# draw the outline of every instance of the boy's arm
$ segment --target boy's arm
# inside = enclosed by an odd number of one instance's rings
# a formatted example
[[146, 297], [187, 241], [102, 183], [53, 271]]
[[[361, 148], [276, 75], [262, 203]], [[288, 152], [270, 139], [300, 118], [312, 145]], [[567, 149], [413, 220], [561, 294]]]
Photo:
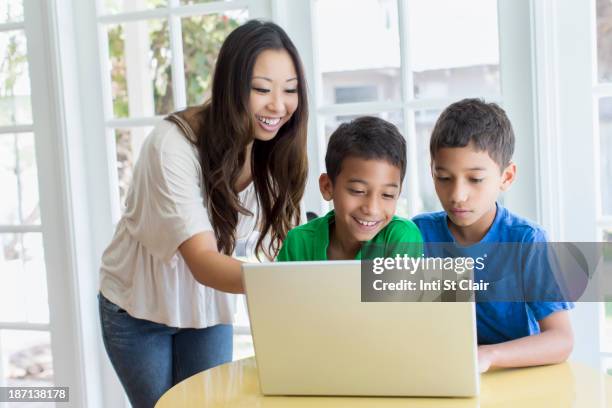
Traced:
[[573, 335], [568, 310], [560, 310], [549, 315], [538, 322], [541, 330], [539, 334], [492, 345], [482, 345], [478, 347], [478, 356], [480, 372], [484, 372], [491, 368], [503, 368], [533, 366], [560, 363], [567, 359], [573, 348]]

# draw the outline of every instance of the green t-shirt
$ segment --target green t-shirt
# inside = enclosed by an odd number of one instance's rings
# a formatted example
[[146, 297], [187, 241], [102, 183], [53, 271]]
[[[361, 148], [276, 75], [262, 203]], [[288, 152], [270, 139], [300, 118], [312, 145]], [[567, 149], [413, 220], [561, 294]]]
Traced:
[[[334, 210], [323, 216], [290, 230], [277, 257], [277, 261], [308, 261], [327, 260], [327, 249], [329, 245], [329, 226], [334, 220]], [[422, 237], [418, 228], [412, 221], [400, 217], [394, 216], [387, 226], [376, 235], [366, 244], [372, 244], [377, 252], [382, 251], [384, 256], [393, 256], [397, 254], [418, 257], [422, 256]], [[362, 249], [357, 254], [355, 259], [362, 259]]]

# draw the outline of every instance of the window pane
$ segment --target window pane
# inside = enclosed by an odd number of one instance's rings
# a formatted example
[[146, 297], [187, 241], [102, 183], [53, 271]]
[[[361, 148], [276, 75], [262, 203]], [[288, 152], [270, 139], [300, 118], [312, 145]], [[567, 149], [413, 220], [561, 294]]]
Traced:
[[597, 37], [599, 82], [612, 82], [612, 24], [610, 23], [612, 20], [612, 2], [609, 0], [597, 0]]
[[32, 116], [30, 94], [31, 95], [28, 67], [27, 56], [26, 37], [22, 30], [0, 32], [0, 126], [20, 124], [27, 124], [32, 122]]
[[0, 183], [3, 187], [2, 198], [0, 202], [0, 224], [40, 224], [40, 217], [37, 170], [34, 143], [34, 135], [30, 133], [20, 134], [0, 134]]
[[168, 114], [174, 110], [172, 84], [171, 61], [168, 21], [164, 19], [132, 22], [108, 26], [107, 30], [109, 51], [111, 66], [111, 83], [114, 117], [139, 117]]
[[234, 335], [233, 340], [233, 361], [255, 356], [254, 349], [252, 337], [251, 335], [244, 335]]
[[221, 1], [230, 2], [234, 0], [180, 0], [180, 4], [183, 5], [188, 5], [197, 4], [214, 2], [219, 1]]
[[599, 125], [600, 139], [600, 171], [602, 199], [602, 212], [606, 215], [612, 215], [612, 187], [611, 183], [612, 179], [612, 98], [602, 98], [599, 103], [599, 115], [600, 121]]
[[168, 2], [167, 0], [103, 0], [103, 8], [104, 6], [103, 14], [112, 14], [124, 12], [140, 11], [150, 9], [167, 6]]
[[[604, 304], [604, 314], [603, 337], [602, 351], [607, 352], [612, 351], [612, 297], [606, 296]], [[612, 242], [612, 227], [607, 227], [602, 230], [602, 242]], [[603, 245], [604, 254], [603, 252], [604, 259], [608, 259], [612, 258], [612, 253], [608, 253], [612, 247], [612, 245]], [[608, 373], [612, 374], [609, 369]], [[608, 368], [612, 369], [612, 365]]]
[[[601, 367], [604, 372], [609, 375], [612, 375], [612, 359], [608, 358], [603, 358], [601, 362], [602, 366], [603, 367]], [[608, 395], [605, 396], [609, 398], [612, 397], [612, 395], [608, 396]]]
[[500, 93], [497, 0], [415, 0], [410, 2], [409, 19], [408, 23], [412, 70], [414, 77], [414, 93], [417, 98], [433, 98], [475, 95], [482, 96], [496, 95]]
[[316, 0], [314, 10], [316, 21], [316, 47], [320, 72], [322, 76], [322, 86], [324, 104], [401, 100], [400, 52], [399, 41], [397, 0]]
[[403, 135], [403, 119], [401, 111], [394, 111], [390, 112], [383, 112], [372, 114], [339, 115], [327, 117], [324, 118], [325, 130], [325, 148], [332, 133], [337, 129], [340, 124], [348, 122], [363, 116], [375, 116], [390, 122], [396, 126]]
[[20, 196], [21, 224], [40, 224], [40, 213], [37, 166], [35, 149], [34, 134], [23, 134], [19, 135], [17, 140], [19, 165], [18, 169]]
[[[234, 334], [234, 345], [233, 360], [237, 360], [253, 356], [254, 352], [252, 338], [250, 334]], [[244, 295], [240, 295], [238, 298], [237, 307], [237, 311], [235, 317], [235, 326], [245, 327], [249, 327], [250, 325], [248, 313], [246, 305], [246, 299]]]
[[49, 323], [49, 314], [46, 284], [46, 272], [42, 239], [42, 233], [25, 233], [23, 234], [0, 234], [1, 249], [0, 254], [0, 321], [11, 322]]
[[214, 67], [221, 45], [229, 33], [248, 19], [248, 12], [244, 9], [220, 14], [212, 14], [201, 16], [193, 16], [182, 19], [183, 54], [186, 82], [187, 105], [201, 105], [209, 95]]
[[115, 129], [115, 133], [118, 173], [118, 182], [121, 204], [125, 203], [126, 196], [131, 183], [134, 166], [138, 158], [142, 144], [147, 136], [151, 131], [153, 127], [135, 127], [137, 128]]
[[16, 150], [17, 140], [17, 135], [5, 134], [0, 136], [0, 185], [2, 185], [2, 200], [0, 200], [0, 224], [20, 224], [20, 213], [18, 184], [16, 174], [18, 172], [17, 165], [17, 157]]
[[436, 121], [442, 111], [436, 110], [415, 111], [415, 118], [418, 166], [419, 200], [420, 207], [417, 211], [422, 212], [440, 211], [442, 208], [437, 197], [432, 179], [430, 167], [430, 157], [429, 144], [432, 131]]
[[612, 351], [612, 298], [606, 298], [606, 302], [604, 302], [605, 314], [605, 319], [603, 327], [604, 332], [603, 335], [604, 339], [602, 347], [602, 351], [607, 352]]
[[[53, 364], [50, 343], [50, 333], [45, 331], [0, 330], [0, 354], [4, 379], [6, 386], [20, 387], [33, 386], [54, 386]], [[31, 405], [37, 407], [54, 407], [54, 403], [39, 403]], [[14, 406], [28, 406], [25, 402]]]
[[0, 23], [14, 22], [23, 21], [23, 0], [3, 0], [0, 4]]

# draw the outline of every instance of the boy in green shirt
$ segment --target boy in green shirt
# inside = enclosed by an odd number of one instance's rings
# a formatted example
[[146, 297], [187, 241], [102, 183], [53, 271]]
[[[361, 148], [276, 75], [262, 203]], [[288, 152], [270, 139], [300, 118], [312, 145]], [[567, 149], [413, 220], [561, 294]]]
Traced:
[[325, 215], [293, 229], [289, 232], [277, 257], [277, 261], [302, 261], [360, 259], [363, 243], [374, 244], [378, 248], [382, 248], [387, 256], [406, 253], [411, 256], [421, 256], [422, 238], [418, 229], [412, 221], [395, 216], [396, 207], [406, 169], [406, 145], [405, 140], [394, 125], [379, 118], [365, 116], [340, 125], [330, 138], [325, 159], [327, 173], [320, 174], [319, 182], [320, 190], [325, 200], [333, 202], [334, 209]]

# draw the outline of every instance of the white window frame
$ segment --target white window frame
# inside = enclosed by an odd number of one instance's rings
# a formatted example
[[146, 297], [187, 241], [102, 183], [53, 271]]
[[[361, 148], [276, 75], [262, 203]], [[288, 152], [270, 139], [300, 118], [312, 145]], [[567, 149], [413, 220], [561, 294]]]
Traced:
[[[318, 176], [325, 170], [324, 159], [326, 144], [323, 126], [325, 117], [335, 115], [372, 114], [393, 111], [402, 112], [404, 128], [400, 129], [407, 139], [408, 151], [408, 166], [402, 194], [408, 199], [408, 210], [411, 215], [420, 212], [416, 149], [415, 110], [442, 109], [460, 98], [414, 98], [410, 67], [407, 19], [411, 0], [398, 0], [400, 47], [402, 86], [402, 100], [390, 102], [375, 102], [323, 105], [321, 77], [315, 50], [316, 26], [314, 19], [313, 0], [303, 1], [295, 4], [289, 0], [274, 0], [273, 5], [274, 20], [285, 28], [296, 44], [304, 63], [309, 87], [310, 110], [308, 150], [310, 165], [305, 200], [306, 210], [316, 212], [320, 215], [329, 210], [328, 203], [321, 198], [318, 185]], [[527, 136], [518, 138], [515, 159], [527, 175], [534, 166], [534, 157], [532, 153], [534, 148], [534, 120], [532, 112], [532, 76], [529, 28], [531, 19], [528, 0], [498, 0], [498, 15], [500, 39], [501, 96], [487, 95], [487, 100], [502, 104], [510, 117], [517, 134]], [[519, 179], [504, 199], [515, 211], [531, 218], [537, 218], [537, 204], [534, 178], [525, 177]], [[502, 61], [509, 61], [507, 70], [501, 65]], [[477, 97], [481, 95], [463, 95]]]
[[[129, 404], [104, 349], [100, 330], [96, 295], [98, 291], [98, 272], [102, 253], [110, 241], [120, 214], [114, 133], [115, 128], [154, 126], [162, 117], [114, 118], [108, 73], [107, 34], [104, 28], [105, 24], [170, 16], [174, 104], [176, 110], [187, 105], [184, 84], [184, 71], [180, 46], [180, 17], [188, 15], [199, 15], [225, 11], [229, 9], [245, 8], [249, 9], [249, 18], [270, 18], [272, 12], [269, 0], [237, 0], [231, 3], [222, 1], [180, 7], [178, 0], [169, 0], [169, 8], [107, 15], [99, 15], [102, 0], [91, 1], [73, 0], [51, 0], [55, 19], [55, 33], [58, 38], [58, 58], [61, 62], [61, 77], [55, 82], [62, 89], [63, 134], [67, 151], [67, 172], [62, 179], [70, 188], [70, 200], [74, 222], [70, 225], [73, 235], [80, 238], [70, 243], [79, 272], [77, 298], [78, 308], [75, 312], [83, 326], [79, 334], [85, 349], [80, 356], [79, 363], [88, 389], [82, 388], [87, 402], [74, 406], [103, 407], [127, 407]], [[249, 327], [235, 327], [235, 335], [250, 334]]]
[[44, 246], [49, 308], [49, 324], [32, 324], [26, 323], [0, 324], [1, 329], [30, 330], [50, 331], [55, 385], [70, 387], [70, 402], [65, 405], [71, 407], [86, 406], [87, 380], [98, 372], [85, 376], [85, 367], [80, 363], [88, 347], [81, 333], [87, 329], [80, 316], [77, 266], [79, 262], [75, 252], [75, 229], [68, 174], [67, 145], [64, 137], [66, 130], [63, 119], [61, 78], [55, 7], [55, 2], [42, 2], [35, 0], [24, 0], [24, 22], [3, 24], [0, 29], [24, 29], [27, 42], [27, 54], [31, 87], [31, 101], [33, 121], [32, 125], [0, 127], [0, 133], [34, 132], [38, 174], [41, 221], [40, 226], [3, 226], [0, 232], [41, 232]]
[[[27, 14], [24, 9], [24, 21], [4, 23], [0, 24], [0, 32], [17, 31], [21, 31], [27, 43], [27, 52], [26, 56], [30, 70], [30, 89], [34, 88], [34, 80], [31, 76], [36, 68], [36, 57], [33, 55], [38, 52], [30, 43], [29, 32], [26, 31], [25, 14]], [[34, 330], [47, 332], [51, 332], [51, 325], [44, 323], [10, 322], [4, 322], [0, 321], [0, 330]], [[43, 225], [42, 223], [35, 225], [24, 225], [20, 224], [12, 225], [0, 225], [0, 233], [13, 233], [17, 234], [30, 233], [41, 233], [44, 239]], [[35, 130], [33, 123], [28, 124], [20, 124], [0, 126], [0, 135], [9, 134], [17, 134], [30, 133], [34, 134]], [[5, 355], [0, 341], [0, 386], [5, 386], [5, 374], [3, 371], [3, 362]], [[31, 105], [33, 105], [34, 95], [30, 94]], [[26, 19], [37, 18], [28, 14]], [[35, 147], [38, 152], [38, 149], [37, 140], [35, 140]], [[44, 261], [47, 269], [51, 266]], [[37, 161], [37, 168], [41, 165]], [[35, 112], [32, 112], [32, 116], [35, 117]], [[34, 111], [34, 105], [31, 110]], [[38, 204], [42, 207], [42, 203]]]
[[[535, 24], [534, 36], [535, 42], [537, 88], [536, 93], [536, 113], [538, 117], [538, 166], [541, 201], [539, 207], [542, 223], [550, 231], [552, 241], [571, 242], [596, 242], [602, 240], [597, 229], [610, 223], [601, 216], [599, 205], [600, 195], [599, 157], [597, 150], [599, 140], [596, 102], [601, 92], [608, 92], [610, 88], [597, 85], [596, 66], [595, 0], [574, 1], [570, 0], [531, 0]], [[576, 303], [571, 315], [575, 341], [571, 360], [584, 362], [593, 367], [603, 368], [604, 359], [612, 357], [611, 353], [601, 353], [604, 315], [603, 303], [593, 302]]]
[[108, 158], [108, 172], [110, 176], [113, 225], [119, 220], [121, 213], [117, 182], [118, 178], [115, 154], [116, 148], [112, 135], [115, 129], [148, 126], [153, 126], [165, 116], [115, 118], [113, 112], [113, 99], [108, 76], [110, 71], [110, 59], [108, 55], [108, 37], [105, 27], [110, 24], [116, 24], [154, 19], [169, 19], [173, 100], [175, 110], [180, 110], [187, 106], [187, 97], [185, 89], [185, 78], [182, 43], [182, 25], [181, 18], [189, 16], [196, 16], [242, 9], [247, 9], [249, 13], [249, 18], [269, 18], [271, 11], [267, 0], [244, 0], [220, 1], [191, 5], [180, 5], [180, 0], [168, 0], [168, 6], [147, 10], [107, 14], [101, 13], [103, 0], [97, 0], [98, 8], [96, 23], [98, 34], [98, 43], [96, 48], [99, 52], [100, 81], [104, 106], [104, 119], [107, 132], [107, 150], [111, 154]]

